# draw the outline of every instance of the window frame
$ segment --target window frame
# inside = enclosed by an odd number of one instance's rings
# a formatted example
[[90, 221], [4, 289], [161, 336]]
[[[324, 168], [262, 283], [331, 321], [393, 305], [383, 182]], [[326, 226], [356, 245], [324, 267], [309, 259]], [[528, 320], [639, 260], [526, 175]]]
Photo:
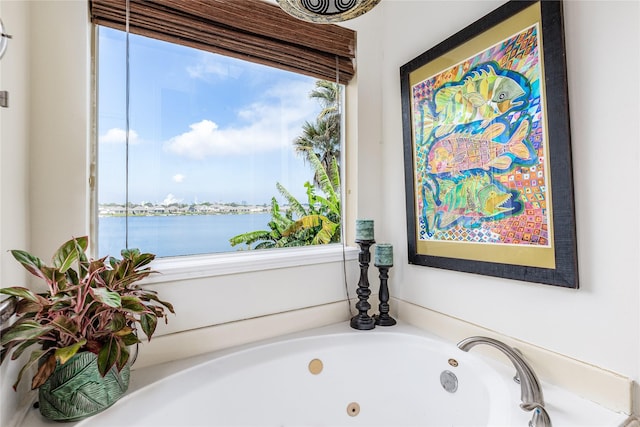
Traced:
[[[347, 192], [345, 168], [346, 162], [346, 117], [345, 99], [348, 92], [347, 87], [355, 73], [353, 63], [355, 59], [355, 31], [334, 25], [323, 25], [309, 24], [291, 17], [280, 10], [277, 6], [265, 3], [265, 5], [276, 9], [284, 15], [284, 19], [291, 20], [297, 25], [302, 26], [305, 33], [309, 35], [309, 29], [303, 28], [310, 25], [314, 28], [327, 28], [331, 27], [351, 33], [349, 62], [352, 70], [343, 67], [344, 59], [336, 56], [332, 79], [343, 85], [342, 97], [341, 132], [341, 208], [342, 235], [340, 243], [307, 246], [295, 248], [280, 248], [268, 250], [244, 251], [179, 256], [158, 258], [151, 265], [159, 274], [145, 279], [144, 283], [160, 283], [173, 281], [294, 267], [324, 263], [354, 261], [358, 258], [357, 248], [347, 246], [345, 228]], [[97, 126], [98, 84], [97, 66], [98, 50], [98, 28], [99, 24], [92, 18], [91, 87], [93, 101], [91, 105], [92, 124], [91, 129], [91, 150], [89, 186], [90, 196], [90, 235], [96, 238], [98, 231], [97, 163], [98, 141]], [[331, 81], [326, 74], [305, 71], [283, 66], [279, 68]], [[89, 0], [91, 6], [98, 2], [124, 2], [124, 0]], [[232, 3], [237, 0], [212, 0], [215, 2]], [[125, 30], [114, 25], [105, 25], [113, 28]], [[175, 0], [155, 0], [170, 3]], [[174, 44], [174, 40], [160, 39]], [[92, 250], [96, 256], [97, 245]], [[249, 0], [263, 3], [259, 0]], [[185, 46], [195, 47], [185, 43]], [[271, 66], [275, 64], [265, 64]]]
[[325, 245], [318, 245], [294, 248], [284, 248], [250, 251], [242, 251], [211, 254], [160, 258], [153, 261], [151, 265], [152, 269], [161, 274], [154, 274], [144, 279], [142, 283], [147, 284], [168, 283], [178, 281], [221, 276], [277, 269], [292, 268], [325, 263], [354, 261], [358, 259], [359, 249], [341, 244], [336, 243]]

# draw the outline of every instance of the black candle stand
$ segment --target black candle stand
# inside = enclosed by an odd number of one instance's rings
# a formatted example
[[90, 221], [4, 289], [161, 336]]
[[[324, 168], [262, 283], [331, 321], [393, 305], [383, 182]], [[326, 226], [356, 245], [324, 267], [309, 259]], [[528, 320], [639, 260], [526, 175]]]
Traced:
[[389, 315], [389, 306], [388, 273], [390, 266], [377, 266], [379, 270], [380, 285], [379, 290], [379, 310], [380, 314], [374, 316], [374, 321], [376, 325], [385, 326], [392, 326], [396, 324], [396, 320]]
[[370, 261], [370, 248], [375, 242], [373, 239], [369, 240], [364, 240], [356, 239], [356, 243], [360, 246], [360, 250], [358, 258], [360, 267], [360, 280], [359, 278], [357, 293], [359, 301], [355, 305], [359, 313], [351, 318], [350, 324], [352, 328], [360, 330], [369, 330], [375, 328], [375, 320], [367, 313], [371, 306], [368, 301], [371, 292], [369, 288], [368, 273], [368, 269]]

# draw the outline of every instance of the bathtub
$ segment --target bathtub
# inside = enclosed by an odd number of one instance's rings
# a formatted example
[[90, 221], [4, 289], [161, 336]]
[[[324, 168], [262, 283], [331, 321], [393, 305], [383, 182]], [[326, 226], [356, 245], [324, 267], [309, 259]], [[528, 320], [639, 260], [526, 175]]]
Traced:
[[[478, 358], [428, 337], [391, 328], [379, 328], [372, 331], [347, 330], [321, 333], [255, 346], [218, 357], [165, 378], [127, 396], [110, 409], [82, 423], [81, 427], [148, 426], [366, 426], [458, 426], [511, 425], [510, 409], [518, 403], [510, 394], [504, 379]], [[444, 390], [439, 377], [445, 370], [452, 383], [457, 378], [456, 392]], [[138, 413], [134, 419], [129, 418], [131, 413]], [[138, 408], [153, 408], [150, 412]]]
[[[502, 368], [475, 353], [464, 353], [454, 345], [406, 324], [366, 331], [355, 331], [345, 323], [198, 357], [133, 371], [131, 388], [123, 398], [106, 411], [75, 424], [76, 427], [94, 427], [287, 426], [474, 426], [527, 426], [531, 414], [519, 409], [520, 387], [512, 381], [513, 369], [501, 364]], [[624, 417], [588, 403], [581, 407], [557, 392], [547, 403], [554, 426], [617, 426]], [[31, 414], [24, 425], [39, 425]]]

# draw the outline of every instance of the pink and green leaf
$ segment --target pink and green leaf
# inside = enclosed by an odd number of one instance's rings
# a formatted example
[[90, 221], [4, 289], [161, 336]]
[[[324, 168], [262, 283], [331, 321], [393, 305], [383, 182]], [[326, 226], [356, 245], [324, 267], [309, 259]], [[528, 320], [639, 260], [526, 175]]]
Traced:
[[21, 322], [17, 322], [3, 332], [2, 336], [0, 339], [0, 345], [3, 346], [12, 341], [21, 341], [33, 339], [36, 339], [44, 335], [54, 328], [50, 326], [41, 326], [38, 322], [30, 320]]
[[136, 333], [131, 333], [122, 337], [122, 341], [126, 347], [127, 346], [128, 346], [140, 343], [141, 342], [135, 334]]
[[29, 314], [34, 314], [40, 312], [44, 308], [43, 304], [27, 299], [20, 299], [17, 304], [16, 309], [16, 315], [23, 316]]
[[19, 250], [11, 250], [12, 255], [18, 262], [22, 264], [24, 268], [32, 274], [46, 281], [46, 277], [41, 270], [45, 265], [44, 261], [37, 257], [32, 255], [25, 251]]
[[103, 345], [98, 354], [97, 360], [98, 370], [103, 378], [106, 374], [116, 362], [120, 356], [120, 347], [118, 339], [115, 337], [109, 337], [107, 341]]
[[116, 292], [111, 291], [106, 288], [92, 288], [92, 292], [96, 300], [110, 307], [118, 308], [122, 306], [121, 299], [120, 295]]
[[22, 287], [9, 287], [0, 289], [0, 293], [26, 299], [27, 300], [37, 303], [39, 300], [36, 294], [26, 288]]
[[142, 313], [148, 311], [147, 307], [136, 297], [130, 296], [121, 296], [121, 305], [123, 309], [135, 313]]
[[68, 316], [58, 315], [51, 323], [51, 325], [60, 331], [69, 335], [74, 336], [77, 334], [79, 329], [77, 324], [67, 317]]
[[160, 300], [155, 291], [148, 290], [144, 290], [142, 293], [141, 298], [142, 299], [146, 301], [153, 300], [166, 307], [171, 313], [175, 314], [174, 308], [172, 304], [166, 301]]
[[69, 269], [74, 263], [80, 259], [80, 254], [84, 254], [88, 246], [88, 240], [87, 236], [72, 239], [62, 244], [58, 250], [54, 254], [52, 260], [53, 265], [61, 272], [63, 273]]
[[157, 317], [154, 315], [145, 313], [140, 316], [140, 323], [143, 330], [149, 341], [155, 331], [157, 324]]
[[128, 349], [126, 347], [122, 347], [121, 349], [120, 356], [117, 361], [116, 364], [118, 371], [121, 371], [128, 361], [130, 356]]
[[119, 331], [123, 329], [126, 325], [126, 320], [125, 316], [121, 313], [115, 313], [107, 325], [107, 329], [113, 332]]
[[53, 292], [57, 293], [60, 290], [64, 290], [67, 288], [67, 284], [66, 275], [58, 269], [53, 267], [43, 266], [41, 270], [46, 277], [47, 283], [56, 285], [53, 288]]
[[37, 388], [44, 384], [54, 371], [57, 365], [57, 360], [54, 354], [48, 357], [44, 363], [40, 364], [38, 369], [32, 380], [32, 384], [31, 386], [32, 390]]

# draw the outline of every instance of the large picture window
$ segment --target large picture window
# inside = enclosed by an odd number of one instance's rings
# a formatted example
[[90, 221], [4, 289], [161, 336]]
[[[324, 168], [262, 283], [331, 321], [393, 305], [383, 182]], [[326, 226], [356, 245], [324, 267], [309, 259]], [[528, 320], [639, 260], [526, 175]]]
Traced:
[[336, 25], [318, 25], [294, 19], [274, 4], [260, 0], [200, 0], [89, 0], [91, 20], [96, 29], [96, 131], [94, 203], [97, 221], [94, 234], [98, 255], [117, 254], [123, 247], [136, 247], [163, 257], [310, 245], [339, 242], [341, 233], [340, 180], [340, 103], [344, 87], [355, 74], [355, 32]]
[[341, 233], [340, 196], [340, 101], [342, 84], [130, 33], [127, 47], [127, 33], [99, 25], [97, 56], [97, 155], [98, 255], [117, 254], [124, 247], [136, 247], [163, 257], [339, 242]]

